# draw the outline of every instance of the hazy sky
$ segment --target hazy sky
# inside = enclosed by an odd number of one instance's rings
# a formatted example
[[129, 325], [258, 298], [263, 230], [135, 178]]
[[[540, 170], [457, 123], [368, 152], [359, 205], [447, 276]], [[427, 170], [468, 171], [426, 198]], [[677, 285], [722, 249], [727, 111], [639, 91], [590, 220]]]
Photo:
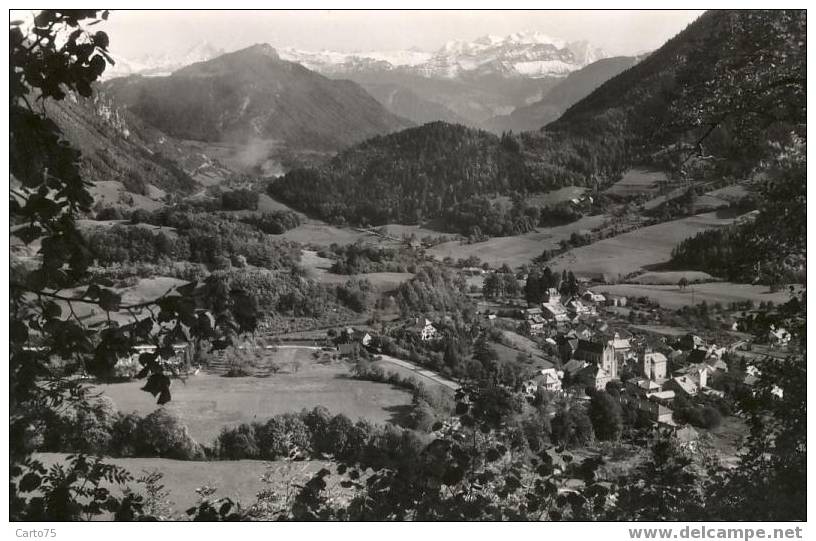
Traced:
[[255, 43], [267, 42], [277, 47], [289, 46], [310, 50], [330, 49], [344, 51], [403, 49], [413, 47], [430, 51], [453, 39], [469, 40], [487, 34], [503, 35], [524, 30], [539, 31], [568, 41], [587, 40], [611, 54], [629, 54], [657, 48], [700, 15], [702, 11], [322, 11], [114, 11], [105, 27], [110, 35], [112, 52], [127, 57], [185, 50], [203, 39], [223, 49], [232, 50]]

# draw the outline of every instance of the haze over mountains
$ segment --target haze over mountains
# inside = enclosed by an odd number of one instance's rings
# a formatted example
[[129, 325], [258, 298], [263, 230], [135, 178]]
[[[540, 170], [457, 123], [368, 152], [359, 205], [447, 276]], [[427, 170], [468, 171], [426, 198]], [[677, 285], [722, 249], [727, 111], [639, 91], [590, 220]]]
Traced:
[[572, 105], [584, 98], [606, 81], [638, 63], [643, 57], [618, 57], [602, 59], [592, 63], [579, 70], [572, 72], [552, 89], [540, 100], [525, 106], [517, 108], [508, 115], [502, 115], [494, 117], [484, 122], [484, 127], [494, 132], [511, 131], [524, 131], [538, 129], [555, 120]]
[[[438, 120], [463, 122], [475, 127], [492, 116], [509, 114], [517, 108], [538, 101], [566, 75], [606, 57], [605, 52], [585, 41], [568, 42], [536, 32], [519, 32], [503, 37], [487, 35], [471, 41], [450, 41], [432, 53], [415, 49], [391, 51], [343, 52], [326, 50], [308, 51], [286, 47], [277, 50], [281, 59], [291, 61], [331, 78], [352, 80], [360, 84], [392, 112], [416, 123]], [[224, 52], [206, 42], [202, 42], [181, 53], [145, 57], [133, 60], [117, 58], [117, 64], [107, 77], [135, 74], [150, 75], [166, 75], [189, 64], [213, 58]]]
[[332, 151], [376, 135], [408, 127], [411, 123], [390, 113], [360, 87], [351, 81], [329, 79], [309, 70], [298, 64], [282, 60], [270, 45], [257, 45], [182, 68], [167, 76], [118, 78], [108, 82], [104, 88], [115, 100], [154, 127], [174, 137], [201, 141], [246, 143], [257, 139], [275, 142], [288, 147]]

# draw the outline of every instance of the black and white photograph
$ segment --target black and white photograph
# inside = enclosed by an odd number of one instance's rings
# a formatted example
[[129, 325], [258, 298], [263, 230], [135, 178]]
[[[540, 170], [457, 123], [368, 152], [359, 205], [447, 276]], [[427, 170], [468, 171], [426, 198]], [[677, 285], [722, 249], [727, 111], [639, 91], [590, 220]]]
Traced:
[[9, 9], [9, 73], [9, 536], [92, 540], [110, 522], [474, 522], [575, 523], [525, 526], [524, 536], [561, 538], [580, 527], [586, 539], [805, 539], [807, 529], [806, 304], [807, 46], [805, 9], [500, 9], [282, 9], [134, 9]]

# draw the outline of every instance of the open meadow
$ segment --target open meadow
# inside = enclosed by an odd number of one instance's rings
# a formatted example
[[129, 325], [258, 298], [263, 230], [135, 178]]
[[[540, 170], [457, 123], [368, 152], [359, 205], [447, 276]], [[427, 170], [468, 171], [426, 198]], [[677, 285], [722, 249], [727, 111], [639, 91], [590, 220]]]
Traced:
[[428, 250], [429, 254], [440, 260], [449, 256], [455, 260], [476, 256], [493, 266], [500, 266], [503, 262], [513, 267], [530, 263], [533, 258], [539, 255], [545, 250], [552, 250], [558, 247], [561, 240], [568, 239], [573, 232], [587, 232], [605, 222], [607, 216], [601, 215], [584, 217], [570, 224], [549, 228], [539, 228], [533, 232], [511, 237], [494, 237], [482, 242], [469, 244], [458, 241], [453, 241], [440, 244]]
[[[329, 461], [313, 460], [294, 462], [289, 461], [231, 460], [202, 462], [176, 460], [160, 458], [106, 458], [105, 462], [127, 469], [137, 479], [151, 472], [162, 473], [161, 483], [169, 493], [167, 498], [180, 519], [184, 511], [197, 503], [199, 496], [195, 491], [204, 486], [215, 488], [214, 498], [228, 497], [245, 504], [254, 501], [257, 494], [263, 489], [272, 488], [278, 489], [281, 493], [293, 484], [300, 484], [309, 480], [316, 472], [325, 467], [332, 468]], [[47, 467], [59, 463], [64, 463], [66, 453], [39, 453], [35, 456]], [[112, 490], [116, 493], [120, 490], [114, 486]], [[134, 485], [139, 490], [143, 485]]]
[[[273, 415], [310, 409], [321, 404], [334, 414], [343, 413], [353, 420], [364, 418], [376, 423], [394, 422], [400, 419], [412, 402], [410, 393], [392, 385], [352, 379], [346, 361], [315, 361], [311, 350], [284, 347], [270, 353], [272, 359], [281, 369], [279, 373], [264, 377], [226, 377], [202, 372], [198, 375], [174, 380], [171, 386], [173, 401], [164, 407], [176, 413], [189, 430], [192, 437], [201, 443], [210, 444], [224, 426], [234, 425], [244, 422], [265, 421]], [[156, 409], [155, 399], [140, 389], [143, 385], [142, 380], [121, 383], [101, 384], [95, 388], [113, 400], [120, 411], [147, 414]]]
[[328, 271], [333, 263], [331, 259], [320, 257], [314, 250], [303, 250], [301, 258], [301, 265], [308, 270], [310, 276], [320, 283], [332, 285], [341, 285], [353, 279], [364, 279], [369, 281], [374, 289], [381, 292], [388, 291], [395, 289], [402, 283], [413, 277], [413, 273], [385, 272], [363, 273], [352, 275], [336, 274]]
[[593, 288], [599, 292], [630, 297], [647, 297], [659, 303], [661, 307], [673, 309], [700, 303], [704, 301], [710, 304], [717, 303], [727, 305], [733, 302], [752, 301], [756, 303], [772, 301], [777, 304], [786, 302], [789, 298], [789, 294], [787, 290], [772, 292], [764, 285], [739, 284], [728, 282], [712, 282], [690, 285], [682, 290], [676, 285], [621, 284], [607, 285], [601, 285]]
[[661, 184], [665, 185], [669, 183], [669, 179], [664, 172], [636, 168], [632, 168], [625, 172], [620, 180], [604, 191], [605, 193], [623, 197], [629, 197], [644, 194], [656, 194], [659, 190]]
[[630, 274], [670, 260], [672, 249], [681, 241], [705, 230], [727, 226], [734, 222], [735, 218], [718, 217], [717, 213], [707, 213], [645, 227], [613, 237], [601, 240], [590, 245], [574, 248], [555, 258], [548, 263], [550, 267], [559, 271], [563, 269], [572, 270], [576, 275], [591, 278], [603, 278], [607, 281], [618, 280]]

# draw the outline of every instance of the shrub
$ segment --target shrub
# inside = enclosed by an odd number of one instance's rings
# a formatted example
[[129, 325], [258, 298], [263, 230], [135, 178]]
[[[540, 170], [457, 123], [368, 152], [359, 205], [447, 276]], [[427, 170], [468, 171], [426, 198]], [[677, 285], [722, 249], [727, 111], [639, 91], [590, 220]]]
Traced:
[[706, 406], [702, 408], [700, 418], [701, 416], [701, 425], [703, 428], [712, 429], [718, 427], [721, 423], [722, 420], [720, 412], [714, 407], [710, 406]]
[[223, 459], [229, 459], [234, 460], [258, 458], [260, 454], [258, 443], [256, 440], [256, 435], [255, 426], [244, 423], [234, 428], [224, 428], [218, 437], [215, 445], [218, 456]]
[[47, 432], [44, 444], [49, 450], [74, 452], [103, 455], [109, 452], [112, 428], [116, 419], [116, 407], [112, 400], [106, 396], [87, 404], [80, 408], [71, 408], [60, 416], [49, 419]]
[[142, 418], [138, 414], [134, 413], [125, 414], [119, 413], [114, 421], [111, 430], [110, 450], [112, 455], [122, 457], [130, 457], [137, 456], [138, 449], [136, 438]]
[[105, 207], [96, 212], [96, 220], [100, 221], [115, 220], [119, 220], [124, 219], [121, 210], [117, 207]]
[[223, 210], [256, 210], [258, 206], [259, 194], [251, 190], [243, 189], [239, 189], [237, 190], [229, 191], [222, 193], [221, 200], [221, 206]]
[[338, 414], [332, 418], [328, 425], [326, 435], [326, 441], [327, 451], [335, 456], [342, 458], [348, 458], [354, 453], [350, 453], [353, 447], [350, 443], [351, 433], [353, 429], [353, 423], [348, 417], [342, 414]]
[[153, 456], [189, 460], [202, 456], [198, 445], [189, 434], [186, 426], [181, 423], [176, 415], [164, 408], [159, 408], [142, 419], [137, 430], [137, 452], [142, 456]]
[[303, 415], [303, 419], [311, 434], [312, 438], [312, 449], [319, 453], [326, 453], [330, 452], [330, 443], [327, 437], [328, 427], [332, 418], [328, 409], [322, 406], [317, 406], [310, 411], [306, 411]]
[[260, 455], [263, 458], [272, 460], [282, 457], [291, 457], [297, 454], [302, 454], [310, 452], [311, 435], [307, 426], [298, 415], [290, 414], [273, 416], [264, 424], [255, 424], [255, 433]]

